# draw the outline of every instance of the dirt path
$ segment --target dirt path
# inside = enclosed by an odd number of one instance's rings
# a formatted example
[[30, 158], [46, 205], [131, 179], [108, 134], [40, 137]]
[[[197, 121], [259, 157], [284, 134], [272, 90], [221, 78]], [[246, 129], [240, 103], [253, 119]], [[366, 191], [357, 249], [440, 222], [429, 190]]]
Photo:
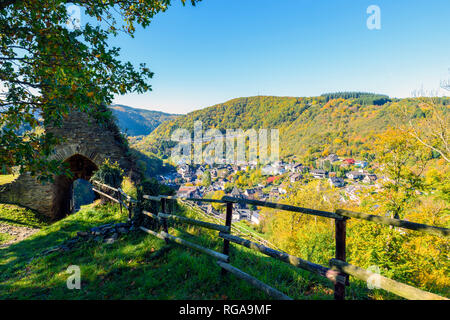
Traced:
[[9, 235], [13, 237], [12, 239], [8, 240], [5, 242], [0, 244], [0, 248], [8, 247], [8, 246], [12, 244], [23, 240], [30, 236], [40, 230], [38, 229], [25, 227], [15, 226], [7, 224], [4, 224], [0, 223], [0, 233], [4, 233]]

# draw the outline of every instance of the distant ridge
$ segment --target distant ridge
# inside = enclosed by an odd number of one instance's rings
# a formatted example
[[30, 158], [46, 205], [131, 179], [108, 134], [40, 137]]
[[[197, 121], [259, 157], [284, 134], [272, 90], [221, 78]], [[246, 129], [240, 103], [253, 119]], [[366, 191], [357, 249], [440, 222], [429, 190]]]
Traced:
[[136, 108], [124, 105], [116, 104], [108, 106], [113, 112], [113, 114], [117, 117], [119, 128], [129, 136], [136, 136], [147, 135], [149, 134], [164, 121], [171, 120], [176, 118], [180, 115], [166, 113], [158, 111], [149, 110]]
[[360, 92], [347, 91], [343, 92], [325, 93], [320, 96], [325, 98], [327, 102], [332, 99], [356, 99], [356, 102], [362, 105], [383, 105], [386, 103], [392, 101], [388, 95], [380, 94], [365, 92]]
[[204, 128], [216, 128], [223, 132], [227, 129], [280, 129], [280, 157], [291, 157], [310, 158], [320, 157], [323, 152], [330, 153], [334, 152], [344, 156], [350, 156], [363, 150], [363, 144], [388, 127], [392, 121], [390, 116], [395, 108], [395, 103], [399, 99], [391, 99], [387, 96], [378, 94], [350, 92], [348, 93], [332, 93], [314, 97], [296, 97], [258, 96], [237, 98], [183, 115], [179, 116], [175, 120], [164, 122], [150, 134], [142, 139], [133, 143], [133, 147], [143, 152], [164, 158], [169, 157], [171, 148], [177, 144], [171, 140], [171, 134], [175, 129], [180, 128], [193, 132], [194, 121], [201, 120]]

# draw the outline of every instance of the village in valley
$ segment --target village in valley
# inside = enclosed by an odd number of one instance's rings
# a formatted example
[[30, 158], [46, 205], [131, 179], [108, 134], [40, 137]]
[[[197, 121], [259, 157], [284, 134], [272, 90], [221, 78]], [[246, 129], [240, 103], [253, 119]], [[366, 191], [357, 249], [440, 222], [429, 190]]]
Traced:
[[[180, 163], [173, 172], [158, 176], [158, 180], [162, 183], [177, 189], [177, 196], [181, 198], [219, 198], [224, 195], [238, 198], [274, 202], [278, 202], [286, 197], [290, 189], [299, 184], [306, 184], [313, 180], [318, 179], [325, 181], [328, 186], [338, 192], [340, 196], [340, 201], [344, 203], [350, 201], [359, 203], [361, 194], [369, 189], [375, 192], [383, 186], [379, 183], [387, 178], [379, 177], [374, 173], [375, 165], [370, 165], [367, 161], [350, 158], [340, 158], [335, 154], [331, 154], [326, 157], [318, 159], [308, 166], [295, 161], [279, 161], [263, 166], [259, 165], [255, 162], [249, 162], [233, 165], [229, 164], [199, 165]], [[233, 215], [233, 221], [246, 221], [257, 226], [260, 221], [260, 213], [257, 207], [238, 203]], [[224, 219], [225, 212], [208, 203], [200, 203], [199, 207], [206, 213]], [[251, 177], [251, 183], [246, 183], [248, 177]]]

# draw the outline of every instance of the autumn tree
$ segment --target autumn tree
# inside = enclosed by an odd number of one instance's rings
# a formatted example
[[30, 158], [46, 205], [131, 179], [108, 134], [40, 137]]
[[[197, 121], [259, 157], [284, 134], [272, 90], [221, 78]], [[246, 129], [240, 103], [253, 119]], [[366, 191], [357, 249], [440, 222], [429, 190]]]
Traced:
[[[108, 39], [115, 36], [121, 31], [133, 37], [136, 25], [148, 26], [154, 15], [167, 9], [172, 2], [168, 0], [26, 0], [8, 0], [0, 2], [0, 167], [20, 166], [21, 173], [27, 171], [45, 180], [65, 170], [59, 162], [47, 160], [59, 138], [35, 128], [50, 125], [60, 126], [63, 120], [73, 110], [89, 113], [101, 124], [109, 120], [105, 106], [111, 103], [114, 95], [132, 92], [142, 93], [151, 89], [149, 81], [153, 74], [143, 63], [137, 67], [128, 62], [119, 61], [119, 48], [108, 46]], [[68, 3], [76, 5], [85, 16], [98, 20], [97, 26], [88, 21], [78, 28], [69, 28], [65, 25], [71, 18], [66, 9]], [[194, 4], [199, 0], [190, 0]]]
[[[319, 263], [323, 263], [330, 256], [328, 250], [332, 249], [332, 233], [334, 229], [333, 221], [329, 219], [295, 212], [291, 212], [266, 208], [262, 208], [261, 215], [263, 218], [263, 229], [269, 236], [270, 241], [286, 252]], [[339, 207], [339, 193], [332, 189], [326, 181], [314, 180], [304, 185], [299, 184], [292, 188], [288, 188], [286, 199], [282, 201], [287, 204], [302, 207], [328, 211], [333, 211]]]
[[202, 184], [204, 187], [208, 187], [210, 186], [212, 182], [211, 175], [209, 171], [205, 171], [202, 176]]
[[395, 129], [388, 129], [385, 133], [379, 135], [373, 146], [373, 151], [375, 155], [375, 160], [379, 167], [378, 171], [383, 180], [383, 189], [375, 196], [379, 202], [393, 218], [403, 218], [403, 213], [415, 200], [418, 192], [423, 189], [423, 174], [431, 154], [424, 146], [420, 144], [410, 135]]
[[[209, 194], [204, 197], [206, 199], [211, 199], [218, 200], [222, 199], [223, 196], [225, 196], [225, 192], [221, 190], [217, 190]], [[211, 203], [211, 206], [216, 210], [220, 212], [224, 212], [225, 210], [225, 205], [221, 203]]]
[[419, 143], [440, 155], [447, 163], [450, 163], [450, 145], [449, 141], [450, 129], [450, 105], [443, 103], [440, 98], [432, 97], [420, 97], [417, 104], [410, 104], [403, 102], [399, 104], [397, 111], [394, 115], [398, 128], [418, 141]]

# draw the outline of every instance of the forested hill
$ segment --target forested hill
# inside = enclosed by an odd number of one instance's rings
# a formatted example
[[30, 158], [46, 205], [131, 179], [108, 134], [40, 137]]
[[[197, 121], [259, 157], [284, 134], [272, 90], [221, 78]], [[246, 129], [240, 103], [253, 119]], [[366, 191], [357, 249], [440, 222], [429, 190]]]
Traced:
[[149, 134], [164, 121], [176, 118], [179, 115], [170, 114], [158, 111], [154, 111], [142, 109], [134, 108], [127, 106], [121, 105], [115, 104], [117, 105], [111, 105], [110, 107], [117, 118], [119, 127], [122, 131], [127, 133], [127, 135], [132, 136], [148, 135]]
[[259, 97], [240, 98], [234, 99], [227, 102], [192, 112], [175, 119], [162, 124], [148, 136], [136, 143], [135, 147], [142, 151], [156, 154], [161, 156], [168, 155], [169, 148], [175, 144], [170, 142], [171, 133], [177, 128], [185, 128], [192, 131], [193, 127], [195, 121], [200, 120], [203, 124], [203, 128], [217, 128], [221, 130], [241, 128], [245, 130], [251, 128], [277, 128], [285, 126], [295, 121], [304, 110], [308, 109], [313, 99], [308, 99], [289, 97], [269, 97], [257, 96]]
[[214, 128], [222, 130], [240, 128], [244, 130], [252, 128], [256, 129], [263, 128], [280, 130], [280, 151], [282, 157], [293, 156], [300, 158], [320, 156], [324, 151], [337, 153], [342, 156], [349, 156], [356, 154], [364, 156], [365, 146], [375, 134], [380, 133], [394, 124], [393, 117], [400, 103], [417, 104], [417, 99], [390, 99], [386, 96], [372, 94], [356, 93], [352, 95], [348, 93], [329, 94], [317, 97], [288, 97], [260, 96], [235, 99], [187, 114], [163, 123], [147, 137], [135, 143], [134, 147], [142, 151], [164, 157], [170, 155], [170, 148], [176, 144], [170, 140], [171, 133], [177, 128], [185, 128], [192, 132], [195, 120], [203, 121], [203, 130]]

